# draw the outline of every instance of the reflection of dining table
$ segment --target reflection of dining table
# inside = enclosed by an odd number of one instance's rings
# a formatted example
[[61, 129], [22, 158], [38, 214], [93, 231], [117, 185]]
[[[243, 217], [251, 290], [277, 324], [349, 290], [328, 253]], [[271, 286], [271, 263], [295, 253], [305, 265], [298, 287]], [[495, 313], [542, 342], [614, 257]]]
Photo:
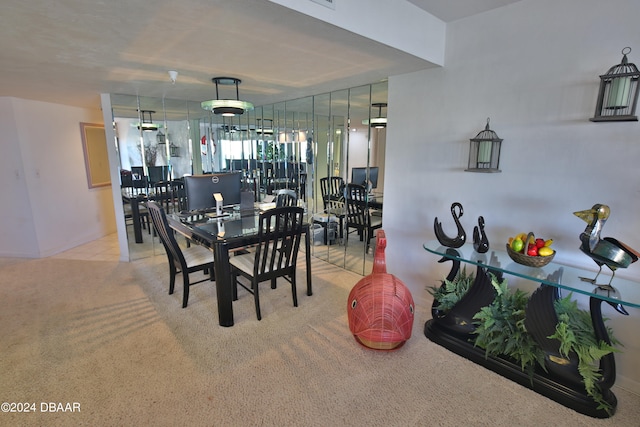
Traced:
[[142, 230], [140, 218], [140, 203], [145, 203], [148, 199], [147, 194], [129, 194], [123, 191], [122, 195], [123, 203], [129, 204], [131, 209], [131, 215], [133, 224], [134, 236], [136, 243], [143, 243]]
[[[217, 218], [213, 213], [209, 216], [205, 214], [193, 215], [177, 213], [167, 215], [168, 222], [170, 227], [194, 242], [201, 244], [213, 250], [219, 325], [229, 327], [234, 325], [232, 302], [233, 296], [233, 283], [229, 259], [229, 250], [236, 249], [252, 245], [258, 243], [259, 219], [259, 211], [244, 212], [236, 211]], [[307, 295], [312, 295], [309, 224], [304, 224], [307, 291]]]
[[148, 195], [144, 193], [133, 193], [123, 189], [122, 194], [123, 203], [130, 204], [135, 243], [139, 244], [143, 243], [142, 224], [140, 216], [140, 206], [146, 206], [145, 203], [150, 200], [161, 201], [165, 201], [169, 197], [174, 197], [170, 195], [161, 196], [151, 192]]
[[381, 193], [370, 193], [367, 198], [368, 206], [373, 209], [380, 210], [382, 210], [383, 206], [383, 194]]

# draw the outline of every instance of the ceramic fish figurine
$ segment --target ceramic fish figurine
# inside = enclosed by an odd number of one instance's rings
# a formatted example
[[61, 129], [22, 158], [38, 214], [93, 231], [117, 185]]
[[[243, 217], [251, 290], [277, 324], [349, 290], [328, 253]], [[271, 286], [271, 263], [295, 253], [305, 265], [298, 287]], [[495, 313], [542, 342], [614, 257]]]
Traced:
[[394, 350], [400, 348], [411, 336], [414, 317], [414, 301], [408, 288], [395, 276], [387, 273], [385, 256], [386, 238], [383, 230], [379, 230], [377, 234], [373, 268], [372, 273], [358, 281], [349, 294], [347, 307], [349, 326], [350, 330], [357, 342], [366, 347], [378, 350]]
[[481, 253], [486, 253], [489, 248], [489, 242], [484, 230], [485, 224], [483, 216], [479, 216], [478, 221], [478, 226], [474, 226], [473, 237], [473, 246], [476, 252]]
[[435, 234], [438, 240], [443, 246], [455, 248], [461, 247], [466, 242], [466, 234], [459, 220], [463, 215], [463, 208], [461, 204], [455, 201], [451, 206], [451, 213], [457, 228], [457, 236], [453, 238], [448, 237], [444, 232], [441, 224], [436, 216], [434, 223], [434, 228]]
[[601, 238], [601, 231], [610, 214], [610, 209], [607, 205], [595, 204], [591, 209], [575, 212], [573, 213], [587, 223], [587, 227], [580, 235], [581, 244], [580, 247], [581, 251], [592, 258], [600, 268], [594, 279], [582, 279], [595, 284], [604, 264], [613, 272], [608, 286], [614, 278], [616, 269], [621, 268], [625, 268], [637, 261], [640, 254], [636, 251], [618, 240], [610, 237]]

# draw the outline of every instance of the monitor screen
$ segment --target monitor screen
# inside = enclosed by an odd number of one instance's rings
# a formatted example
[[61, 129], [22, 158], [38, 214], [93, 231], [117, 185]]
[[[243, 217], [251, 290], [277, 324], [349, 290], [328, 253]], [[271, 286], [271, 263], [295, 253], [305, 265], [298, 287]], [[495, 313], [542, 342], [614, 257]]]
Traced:
[[188, 210], [200, 210], [215, 207], [215, 203], [213, 194], [218, 193], [222, 194], [224, 206], [240, 205], [241, 197], [241, 181], [242, 173], [238, 172], [233, 173], [218, 173], [203, 175], [184, 176], [184, 183]]
[[[378, 175], [379, 167], [352, 167], [351, 183], [356, 184], [363, 185], [367, 188], [367, 175], [372, 188], [377, 188], [378, 179]], [[366, 173], [368, 168], [368, 174]]]

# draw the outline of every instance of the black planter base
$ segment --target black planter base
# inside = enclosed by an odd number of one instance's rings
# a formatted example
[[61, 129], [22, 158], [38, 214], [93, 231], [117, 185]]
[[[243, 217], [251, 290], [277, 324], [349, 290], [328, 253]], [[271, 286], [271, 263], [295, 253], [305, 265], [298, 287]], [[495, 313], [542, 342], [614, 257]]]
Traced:
[[614, 414], [617, 404], [617, 398], [609, 389], [603, 390], [603, 398], [611, 407], [608, 412], [603, 409], [598, 409], [598, 404], [589, 396], [583, 388], [573, 387], [562, 384], [553, 379], [550, 374], [541, 369], [535, 372], [532, 378], [526, 373], [522, 371], [520, 365], [507, 360], [490, 356], [486, 358], [484, 349], [476, 347], [468, 341], [469, 335], [457, 336], [439, 325], [435, 318], [426, 322], [424, 330], [425, 336], [432, 341], [465, 358], [490, 370], [578, 412], [596, 418], [609, 418]]

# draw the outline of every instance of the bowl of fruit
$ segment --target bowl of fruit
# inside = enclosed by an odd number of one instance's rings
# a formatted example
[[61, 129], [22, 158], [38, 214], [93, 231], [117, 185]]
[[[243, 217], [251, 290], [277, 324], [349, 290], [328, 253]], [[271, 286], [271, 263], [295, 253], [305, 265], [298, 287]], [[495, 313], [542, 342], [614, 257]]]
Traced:
[[535, 238], [534, 233], [530, 232], [527, 234], [521, 233], [510, 239], [506, 246], [507, 252], [511, 259], [517, 263], [532, 267], [541, 267], [546, 265], [551, 262], [555, 255], [555, 251], [550, 247], [553, 242], [552, 239]]

